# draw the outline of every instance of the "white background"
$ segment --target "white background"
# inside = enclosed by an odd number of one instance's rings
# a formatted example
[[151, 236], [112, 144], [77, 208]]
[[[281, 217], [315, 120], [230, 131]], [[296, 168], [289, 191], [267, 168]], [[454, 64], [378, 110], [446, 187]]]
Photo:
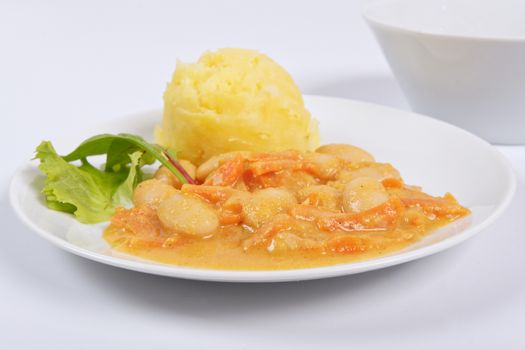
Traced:
[[16, 166], [31, 157], [33, 149], [43, 139], [59, 140], [62, 134], [127, 113], [161, 107], [161, 95], [178, 59], [193, 61], [206, 49], [228, 46], [256, 48], [270, 55], [292, 73], [303, 92], [360, 99], [402, 108], [408, 108], [371, 34], [360, 16], [360, 1], [76, 1], [0, 1], [0, 105], [2, 170], [0, 174], [0, 201], [2, 230], [0, 236], [0, 349], [201, 349], [316, 348], [339, 349], [394, 349], [525, 348], [525, 189], [525, 147], [499, 147], [515, 165], [519, 179], [518, 193], [509, 210], [495, 225], [470, 241], [441, 254], [401, 266], [348, 277], [301, 283], [249, 285], [194, 282], [146, 275], [102, 265], [63, 252], [33, 234], [19, 222], [8, 205], [7, 184]]

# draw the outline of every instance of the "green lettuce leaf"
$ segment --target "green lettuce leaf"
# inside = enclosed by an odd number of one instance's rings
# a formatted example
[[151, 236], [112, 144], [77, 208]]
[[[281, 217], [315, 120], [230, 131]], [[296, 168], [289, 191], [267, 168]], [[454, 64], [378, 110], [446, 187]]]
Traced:
[[81, 166], [76, 166], [57, 154], [51, 143], [45, 140], [36, 148], [36, 156], [40, 161], [39, 169], [47, 176], [42, 192], [50, 209], [73, 213], [81, 223], [95, 223], [108, 220], [115, 211], [116, 207], [130, 204], [133, 190], [140, 177], [139, 163], [143, 152], [136, 151], [127, 156], [129, 165], [122, 163], [116, 171], [102, 171], [92, 166], [84, 157], [78, 158], [81, 162]]
[[[137, 183], [144, 179], [145, 174], [141, 171], [141, 167], [148, 164], [152, 164], [157, 160], [169, 170], [183, 183], [194, 183], [194, 181], [176, 160], [176, 156], [173, 152], [158, 145], [149, 143], [140, 136], [122, 133], [117, 135], [109, 134], [103, 134], [94, 136], [84, 141], [72, 152], [65, 156], [59, 156], [49, 141], [42, 142], [36, 149], [36, 156], [40, 161], [40, 170], [47, 176], [43, 191], [49, 208], [74, 214], [78, 220], [84, 223], [94, 223], [104, 221], [110, 218], [117, 206], [130, 206], [133, 191]], [[106, 161], [104, 169], [99, 169], [91, 165], [88, 161], [89, 156], [106, 155]], [[80, 162], [78, 166], [71, 162]]]
[[117, 188], [115, 192], [112, 197], [112, 202], [115, 207], [122, 206], [128, 207], [132, 205], [132, 200], [133, 191], [137, 184], [140, 177], [140, 172], [139, 165], [143, 152], [137, 151], [129, 155], [131, 161], [131, 165], [129, 169], [127, 177]]
[[176, 162], [176, 157], [174, 153], [167, 150], [156, 144], [149, 143], [139, 136], [125, 133], [119, 134], [103, 134], [94, 136], [84, 141], [74, 150], [63, 158], [69, 162], [86, 158], [90, 156], [106, 154], [106, 160], [105, 171], [117, 171], [123, 166], [130, 162], [129, 155], [137, 151], [141, 151], [145, 153], [141, 159], [141, 165], [150, 164], [157, 160], [169, 170], [183, 183], [193, 182]]

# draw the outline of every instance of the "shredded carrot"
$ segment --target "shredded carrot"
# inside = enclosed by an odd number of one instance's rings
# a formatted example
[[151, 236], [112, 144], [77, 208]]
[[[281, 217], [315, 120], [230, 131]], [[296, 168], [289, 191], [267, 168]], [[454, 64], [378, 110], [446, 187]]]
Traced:
[[423, 198], [401, 198], [402, 202], [409, 207], [420, 207], [426, 213], [435, 215], [440, 218], [447, 218], [452, 219], [467, 215], [471, 212], [466, 208], [458, 204], [453, 197], [451, 198], [446, 196], [443, 198], [437, 198], [433, 197]]
[[189, 193], [194, 194], [202, 198], [211, 203], [215, 203], [226, 200], [234, 194], [242, 191], [238, 191], [229, 187], [218, 186], [200, 185], [190, 185], [186, 184], [182, 186], [181, 191], [184, 193]]
[[279, 214], [274, 217], [269, 221], [265, 223], [259, 228], [256, 231], [251, 237], [247, 239], [243, 242], [243, 246], [244, 250], [248, 250], [252, 248], [262, 246], [266, 246], [274, 236], [280, 232], [291, 230], [293, 226], [293, 219], [289, 215], [283, 214]]
[[386, 203], [371, 209], [357, 213], [347, 213], [335, 214], [321, 218], [317, 221], [318, 225], [321, 230], [332, 231], [338, 230], [349, 231], [365, 231], [386, 230], [394, 227], [398, 219], [400, 214], [405, 208], [403, 203], [398, 197], [391, 197]]
[[239, 155], [236, 158], [229, 160], [223, 162], [219, 167], [204, 183], [204, 185], [221, 186], [232, 186], [242, 177], [244, 170], [244, 164], [243, 160]]
[[403, 188], [404, 184], [404, 183], [401, 179], [391, 178], [387, 178], [383, 180], [382, 183], [385, 188]]

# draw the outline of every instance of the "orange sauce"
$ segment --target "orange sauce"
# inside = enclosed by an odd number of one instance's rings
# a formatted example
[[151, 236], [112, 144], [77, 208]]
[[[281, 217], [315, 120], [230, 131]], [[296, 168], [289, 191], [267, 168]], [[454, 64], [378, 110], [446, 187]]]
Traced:
[[[197, 198], [209, 208], [220, 224], [214, 231], [204, 236], [182, 231], [169, 225], [173, 220], [164, 220], [158, 207], [164, 204], [139, 205], [130, 209], [118, 209], [104, 235], [105, 240], [116, 250], [146, 259], [180, 266], [234, 270], [273, 270], [317, 267], [352, 262], [384, 256], [407, 247], [432, 231], [469, 214], [469, 210], [463, 207], [449, 194], [442, 197], [433, 197], [412, 186], [406, 185], [392, 166], [371, 161], [355, 163], [336, 157], [320, 157], [318, 161], [316, 155], [289, 151], [246, 155], [222, 160], [207, 176], [201, 179], [201, 185], [185, 185], [177, 191], [181, 198]], [[264, 189], [277, 188], [285, 191], [287, 203], [277, 201], [274, 206], [265, 207], [262, 216], [260, 207], [252, 205]], [[352, 189], [355, 178], [373, 179], [375, 194]], [[359, 210], [354, 209], [368, 200], [377, 200], [378, 196], [385, 196], [377, 205]], [[353, 203], [355, 192], [366, 197]], [[200, 213], [196, 212], [194, 217], [199, 218]]]

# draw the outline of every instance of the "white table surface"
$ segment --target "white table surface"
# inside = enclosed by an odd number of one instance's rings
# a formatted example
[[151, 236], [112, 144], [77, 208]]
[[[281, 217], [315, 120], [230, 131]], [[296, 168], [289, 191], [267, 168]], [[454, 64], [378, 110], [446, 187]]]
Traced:
[[440, 254], [400, 266], [354, 276], [302, 283], [251, 285], [194, 282], [147, 275], [106, 266], [65, 253], [33, 234], [14, 216], [7, 199], [8, 182], [16, 166], [28, 159], [41, 139], [59, 139], [64, 133], [127, 113], [161, 107], [161, 95], [178, 58], [192, 62], [204, 49], [228, 46], [256, 48], [270, 55], [289, 70], [304, 92], [360, 99], [406, 109], [408, 108], [369, 30], [360, 17], [360, 1], [130, 1], [0, 1], [0, 107], [2, 159], [0, 211], [0, 349], [264, 349], [273, 348], [382, 349], [494, 349], [498, 345], [505, 349], [525, 349], [525, 147], [498, 147], [513, 162], [519, 179], [518, 192], [510, 208], [498, 222], [468, 242]]

